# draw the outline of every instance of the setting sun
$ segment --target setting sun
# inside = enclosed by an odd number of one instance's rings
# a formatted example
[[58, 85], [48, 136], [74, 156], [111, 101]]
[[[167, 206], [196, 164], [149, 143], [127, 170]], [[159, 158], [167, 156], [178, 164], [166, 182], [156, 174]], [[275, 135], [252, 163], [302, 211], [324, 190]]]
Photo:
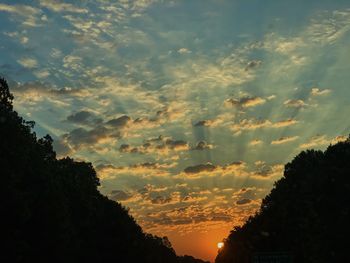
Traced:
[[223, 242], [219, 242], [217, 245], [218, 248], [220, 249], [224, 247], [224, 243]]

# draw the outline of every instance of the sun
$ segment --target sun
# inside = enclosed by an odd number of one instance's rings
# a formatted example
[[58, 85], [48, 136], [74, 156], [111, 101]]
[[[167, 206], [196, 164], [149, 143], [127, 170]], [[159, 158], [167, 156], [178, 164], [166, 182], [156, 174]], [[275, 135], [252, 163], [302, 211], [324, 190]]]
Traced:
[[217, 242], [217, 247], [220, 249], [224, 247], [224, 243], [223, 242], [219, 242], [218, 244]]

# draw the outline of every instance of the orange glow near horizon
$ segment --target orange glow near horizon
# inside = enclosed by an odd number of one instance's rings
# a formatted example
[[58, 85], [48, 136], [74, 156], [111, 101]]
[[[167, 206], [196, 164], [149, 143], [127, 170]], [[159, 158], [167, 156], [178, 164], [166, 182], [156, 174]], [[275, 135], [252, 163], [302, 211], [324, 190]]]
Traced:
[[178, 256], [179, 255], [190, 255], [203, 260], [207, 260], [213, 263], [218, 252], [218, 246], [221, 242], [220, 241], [227, 237], [229, 233], [233, 226], [227, 225], [229, 226], [221, 226], [220, 228], [212, 229], [206, 232], [194, 232], [181, 235], [177, 232], [169, 233], [168, 237], [172, 244]]
[[217, 245], [218, 249], [220, 249], [224, 247], [224, 243], [223, 242], [219, 242]]

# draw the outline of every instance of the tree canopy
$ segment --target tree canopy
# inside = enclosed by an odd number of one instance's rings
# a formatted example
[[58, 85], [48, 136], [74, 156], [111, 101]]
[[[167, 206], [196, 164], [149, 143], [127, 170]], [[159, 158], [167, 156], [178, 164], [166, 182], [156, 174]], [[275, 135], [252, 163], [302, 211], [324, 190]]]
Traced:
[[145, 233], [121, 204], [108, 199], [99, 192], [97, 188], [100, 183], [95, 171], [91, 163], [76, 161], [69, 157], [58, 160], [52, 146], [53, 139], [48, 135], [38, 139], [33, 129], [34, 122], [26, 121], [17, 114], [12, 105], [13, 97], [5, 80], [0, 78], [0, 147], [1, 205], [2, 213], [1, 235], [3, 242], [0, 262], [138, 262], [153, 263], [204, 262], [190, 257], [177, 257], [167, 237], [162, 238]]
[[253, 216], [249, 218], [243, 226], [234, 228], [225, 241], [224, 248], [217, 254], [216, 263], [250, 263], [258, 253], [287, 253], [296, 262], [320, 263], [339, 262], [350, 262], [350, 255], [348, 251], [348, 239], [350, 235], [350, 211], [349, 207], [350, 197], [350, 138], [346, 141], [331, 145], [324, 152], [312, 150], [303, 151], [291, 162], [285, 165], [284, 176], [274, 184], [274, 188], [263, 200], [259, 211]]

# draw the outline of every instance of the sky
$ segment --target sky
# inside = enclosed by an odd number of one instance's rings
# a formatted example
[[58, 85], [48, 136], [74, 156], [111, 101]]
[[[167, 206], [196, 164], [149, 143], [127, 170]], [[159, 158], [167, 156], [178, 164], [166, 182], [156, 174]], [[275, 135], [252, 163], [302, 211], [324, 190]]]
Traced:
[[349, 133], [350, 93], [350, 1], [290, 0], [134, 0], [28, 1], [0, 0], [0, 75], [6, 78], [15, 96], [15, 109], [25, 118], [36, 122], [36, 132], [40, 137], [48, 133], [55, 139], [54, 146], [59, 157], [70, 156], [93, 163], [101, 181], [100, 192], [130, 208], [130, 213], [145, 231], [161, 236], [168, 236], [178, 254], [189, 254], [207, 260], [213, 260], [217, 252], [217, 243], [227, 236], [233, 227], [241, 224], [259, 208], [262, 199], [283, 174], [284, 165], [301, 151], [309, 148], [324, 149], [330, 144], [346, 139]]

